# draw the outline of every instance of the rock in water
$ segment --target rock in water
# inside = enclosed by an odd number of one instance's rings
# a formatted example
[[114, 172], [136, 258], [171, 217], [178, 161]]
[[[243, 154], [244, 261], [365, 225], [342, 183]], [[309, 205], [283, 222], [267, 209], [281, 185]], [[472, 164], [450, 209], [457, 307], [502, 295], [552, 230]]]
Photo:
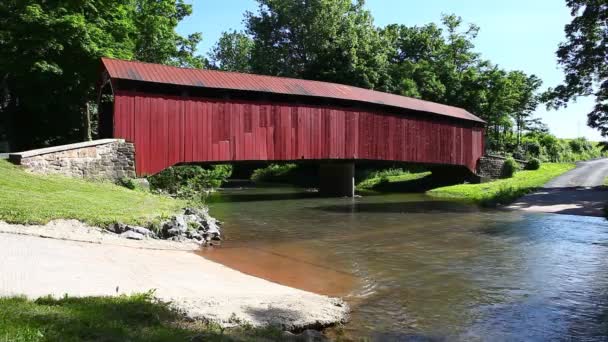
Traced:
[[206, 232], [211, 239], [214, 240], [221, 240], [220, 232], [218, 227], [214, 224], [213, 225], [209, 225], [209, 227], [207, 231]]

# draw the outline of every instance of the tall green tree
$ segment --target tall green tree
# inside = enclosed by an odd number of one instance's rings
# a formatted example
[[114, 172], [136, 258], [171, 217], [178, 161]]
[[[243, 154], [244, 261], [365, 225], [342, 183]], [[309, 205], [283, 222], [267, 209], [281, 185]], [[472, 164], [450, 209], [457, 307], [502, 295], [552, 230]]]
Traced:
[[560, 45], [557, 51], [558, 62], [564, 68], [565, 76], [563, 84], [549, 90], [545, 98], [548, 102], [549, 107], [557, 108], [566, 106], [580, 96], [595, 96], [595, 106], [592, 112], [588, 113], [588, 125], [599, 130], [604, 137], [608, 137], [608, 2], [604, 0], [566, 0], [567, 5], [571, 10], [572, 22], [565, 26], [566, 41]]
[[253, 40], [249, 36], [242, 32], [233, 31], [231, 32], [223, 32], [221, 36], [209, 55], [210, 62], [212, 67], [226, 71], [245, 72], [251, 72], [251, 56], [254, 44]]
[[465, 25], [460, 17], [453, 15], [443, 15], [441, 25], [431, 24], [420, 27], [410, 27], [403, 25], [389, 25], [382, 30], [382, 34], [390, 44], [389, 56], [392, 91], [396, 93], [464, 108], [486, 120], [488, 124], [486, 131], [491, 149], [506, 149], [506, 140], [515, 125], [518, 138], [525, 129], [526, 121], [538, 105], [537, 91], [541, 81], [534, 75], [529, 76], [519, 71], [508, 72], [483, 59], [475, 50], [474, 41], [480, 29], [475, 25]]
[[308, 0], [304, 1], [282, 0], [257, 0], [259, 4], [257, 13], [247, 12], [245, 16], [246, 32], [254, 42], [252, 51], [251, 70], [256, 73], [336, 82], [374, 89], [387, 89], [387, 71], [386, 44], [373, 23], [373, 19], [369, 11], [364, 10], [364, 0]]
[[515, 123], [517, 138], [517, 145], [520, 146], [522, 139], [522, 134], [533, 127], [536, 122], [533, 115], [540, 102], [541, 97], [538, 92], [540, 87], [542, 86], [542, 81], [534, 75], [529, 76], [520, 71], [511, 71], [508, 76], [513, 92], [514, 101], [512, 105], [511, 114]]
[[202, 40], [202, 34], [197, 32], [184, 37], [178, 34], [175, 30], [177, 26], [181, 21], [192, 13], [192, 6], [181, 0], [135, 0], [134, 7], [130, 16], [133, 21], [135, 29], [132, 36], [135, 42], [134, 59], [148, 62], [196, 68], [201, 68], [205, 66], [206, 60], [201, 56], [196, 54], [196, 47]]
[[36, 0], [5, 0], [0, 3], [0, 118], [5, 124], [13, 150], [63, 143], [82, 139], [83, 119], [88, 103], [95, 100], [95, 86], [99, 76], [99, 58], [103, 56], [191, 66], [201, 65], [202, 58], [194, 55], [194, 47], [201, 35], [181, 37], [175, 33], [175, 28], [180, 20], [190, 13], [191, 7], [180, 0], [83, 0], [79, 1], [61, 0], [40, 1]]

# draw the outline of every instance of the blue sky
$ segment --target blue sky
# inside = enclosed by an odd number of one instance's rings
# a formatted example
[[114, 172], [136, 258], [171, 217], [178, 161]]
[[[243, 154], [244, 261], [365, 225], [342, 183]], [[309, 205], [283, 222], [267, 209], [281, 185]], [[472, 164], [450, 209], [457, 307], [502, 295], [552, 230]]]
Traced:
[[[409, 25], [421, 25], [431, 22], [439, 22], [442, 13], [460, 15], [466, 23], [474, 23], [482, 28], [476, 42], [476, 49], [484, 57], [506, 69], [523, 71], [539, 76], [544, 82], [544, 87], [555, 86], [562, 80], [563, 74], [556, 61], [555, 51], [559, 43], [564, 40], [563, 28], [570, 20], [570, 13], [563, 0], [521, 0], [499, 1], [475, 0], [367, 0], [366, 5], [374, 17], [376, 26], [383, 26], [393, 23]], [[215, 43], [222, 32], [233, 29], [243, 29], [243, 14], [246, 10], [255, 11], [258, 4], [253, 0], [189, 0], [193, 5], [193, 15], [185, 19], [178, 28], [179, 33], [203, 32], [204, 40], [199, 47], [201, 53], [206, 54]], [[557, 136], [565, 138], [584, 136], [592, 140], [601, 140], [599, 133], [586, 126], [586, 115], [593, 106], [593, 98], [582, 98], [567, 108], [556, 111], [546, 111], [543, 105], [536, 112]]]

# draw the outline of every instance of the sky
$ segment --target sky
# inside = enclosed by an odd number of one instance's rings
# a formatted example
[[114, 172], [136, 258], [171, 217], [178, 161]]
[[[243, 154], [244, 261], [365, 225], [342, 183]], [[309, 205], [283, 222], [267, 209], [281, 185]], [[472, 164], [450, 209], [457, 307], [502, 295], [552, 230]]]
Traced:
[[[555, 52], [559, 43], [564, 41], [564, 26], [571, 21], [570, 13], [563, 0], [521, 0], [499, 1], [477, 0], [366, 0], [366, 6], [371, 12], [378, 27], [394, 23], [411, 26], [422, 25], [432, 22], [439, 23], [442, 14], [455, 14], [462, 17], [465, 23], [474, 23], [481, 28], [475, 43], [477, 52], [481, 53], [482, 57], [508, 70], [521, 70], [529, 74], [535, 74], [543, 80], [543, 89], [558, 85], [563, 78], [563, 72], [557, 64]], [[257, 4], [255, 0], [185, 0], [193, 5], [193, 15], [185, 19], [178, 27], [178, 32], [185, 35], [194, 32], [202, 32], [204, 41], [199, 45], [199, 51], [206, 56], [223, 31], [243, 29], [243, 13], [248, 10], [256, 12]], [[595, 141], [602, 140], [600, 134], [586, 125], [586, 115], [594, 106], [593, 98], [580, 98], [576, 103], [572, 103], [565, 109], [547, 111], [543, 105], [539, 106], [535, 116], [541, 117], [548, 125], [552, 133], [561, 138], [573, 138], [582, 136]]]

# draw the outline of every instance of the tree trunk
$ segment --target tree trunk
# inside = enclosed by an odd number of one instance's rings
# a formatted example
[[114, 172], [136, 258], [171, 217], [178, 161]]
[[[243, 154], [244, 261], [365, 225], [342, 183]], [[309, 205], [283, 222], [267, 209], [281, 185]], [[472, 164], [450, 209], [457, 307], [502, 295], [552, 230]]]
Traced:
[[84, 137], [84, 141], [92, 141], [91, 126], [91, 125], [90, 102], [89, 104], [87, 101], [86, 108], [86, 109], [84, 113], [83, 128]]

